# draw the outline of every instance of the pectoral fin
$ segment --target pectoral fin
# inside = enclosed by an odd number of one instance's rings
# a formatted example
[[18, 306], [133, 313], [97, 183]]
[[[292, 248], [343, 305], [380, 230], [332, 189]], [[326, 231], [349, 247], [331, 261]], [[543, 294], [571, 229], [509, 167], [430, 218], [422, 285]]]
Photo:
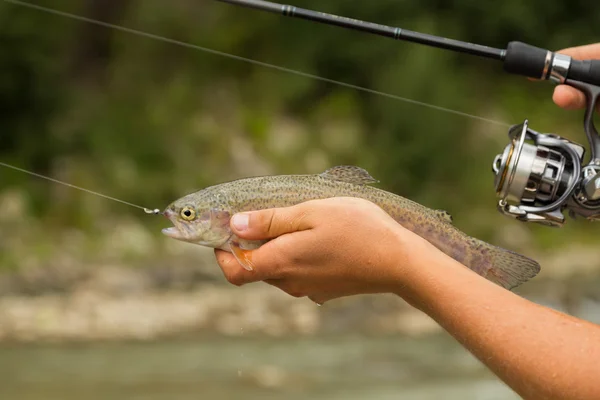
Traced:
[[236, 235], [233, 235], [228, 242], [230, 251], [234, 255], [237, 260], [246, 270], [250, 271], [254, 270], [254, 265], [252, 259], [251, 251], [257, 249], [269, 240], [247, 240], [238, 238]]
[[254, 265], [252, 261], [251, 251], [242, 249], [237, 242], [230, 242], [229, 246], [232, 254], [234, 255], [237, 261], [241, 264], [243, 268], [249, 271], [254, 271]]

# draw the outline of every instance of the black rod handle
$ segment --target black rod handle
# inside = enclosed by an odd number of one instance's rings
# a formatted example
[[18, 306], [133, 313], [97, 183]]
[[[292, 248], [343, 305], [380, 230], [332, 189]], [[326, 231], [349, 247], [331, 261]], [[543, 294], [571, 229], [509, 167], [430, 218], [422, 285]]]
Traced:
[[550, 79], [560, 83], [566, 80], [573, 80], [588, 83], [593, 85], [600, 86], [600, 60], [575, 60], [565, 55], [517, 41], [509, 42], [507, 49], [503, 67], [506, 72], [538, 79], [546, 80]]

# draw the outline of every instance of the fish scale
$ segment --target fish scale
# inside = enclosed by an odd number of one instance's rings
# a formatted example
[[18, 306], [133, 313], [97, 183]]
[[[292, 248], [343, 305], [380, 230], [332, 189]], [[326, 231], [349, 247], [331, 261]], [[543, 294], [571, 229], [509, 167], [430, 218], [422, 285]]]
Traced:
[[[258, 248], [268, 240], [250, 241], [241, 239], [232, 234], [229, 224], [232, 215], [240, 212], [292, 206], [307, 201], [338, 197], [353, 197], [368, 200], [381, 208], [402, 226], [422, 237], [446, 254], [483, 277], [508, 289], [516, 287], [537, 275], [541, 269], [537, 262], [517, 253], [490, 244], [467, 235], [453, 225], [451, 215], [445, 211], [432, 209], [406, 198], [370, 185], [378, 182], [365, 170], [356, 166], [336, 166], [320, 174], [296, 175], [279, 175], [244, 178], [208, 187], [180, 198], [167, 207], [165, 214], [175, 226], [162, 230], [166, 235], [175, 239], [199, 245], [226, 250], [233, 254], [244, 268], [252, 271], [253, 267], [248, 251]], [[187, 210], [191, 215], [183, 215]]]

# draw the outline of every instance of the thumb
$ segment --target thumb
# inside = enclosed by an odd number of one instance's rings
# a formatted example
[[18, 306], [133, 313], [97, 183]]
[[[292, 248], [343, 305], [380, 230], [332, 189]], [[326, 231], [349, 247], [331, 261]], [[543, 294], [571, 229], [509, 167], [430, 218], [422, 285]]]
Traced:
[[566, 48], [556, 52], [570, 56], [576, 59], [600, 59], [600, 43], [595, 43], [574, 47]]
[[231, 227], [233, 231], [238, 237], [250, 240], [260, 240], [271, 239], [285, 234], [308, 229], [313, 228], [312, 213], [310, 208], [304, 204], [300, 204], [290, 207], [276, 208], [240, 213], [234, 215], [231, 220]]

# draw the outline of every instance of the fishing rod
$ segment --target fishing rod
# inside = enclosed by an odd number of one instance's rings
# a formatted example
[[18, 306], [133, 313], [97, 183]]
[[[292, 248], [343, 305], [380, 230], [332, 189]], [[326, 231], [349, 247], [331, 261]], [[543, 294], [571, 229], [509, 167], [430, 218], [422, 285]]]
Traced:
[[568, 211], [571, 218], [582, 217], [592, 221], [600, 220], [600, 137], [594, 123], [594, 111], [600, 97], [600, 60], [576, 60], [567, 55], [541, 48], [518, 41], [509, 42], [505, 50], [451, 39], [307, 9], [260, 0], [216, 0], [222, 2], [320, 23], [337, 26], [390, 38], [501, 61], [503, 69], [507, 73], [571, 86], [583, 92], [587, 98], [583, 123], [590, 150], [590, 160], [584, 165], [585, 147], [579, 144], [554, 134], [538, 132], [530, 128], [528, 120], [510, 127], [508, 133], [510, 141], [502, 153], [496, 156], [492, 164], [492, 170], [495, 176], [494, 184], [498, 200], [497, 209], [503, 214], [524, 222], [532, 222], [560, 228], [565, 222], [564, 212]]

